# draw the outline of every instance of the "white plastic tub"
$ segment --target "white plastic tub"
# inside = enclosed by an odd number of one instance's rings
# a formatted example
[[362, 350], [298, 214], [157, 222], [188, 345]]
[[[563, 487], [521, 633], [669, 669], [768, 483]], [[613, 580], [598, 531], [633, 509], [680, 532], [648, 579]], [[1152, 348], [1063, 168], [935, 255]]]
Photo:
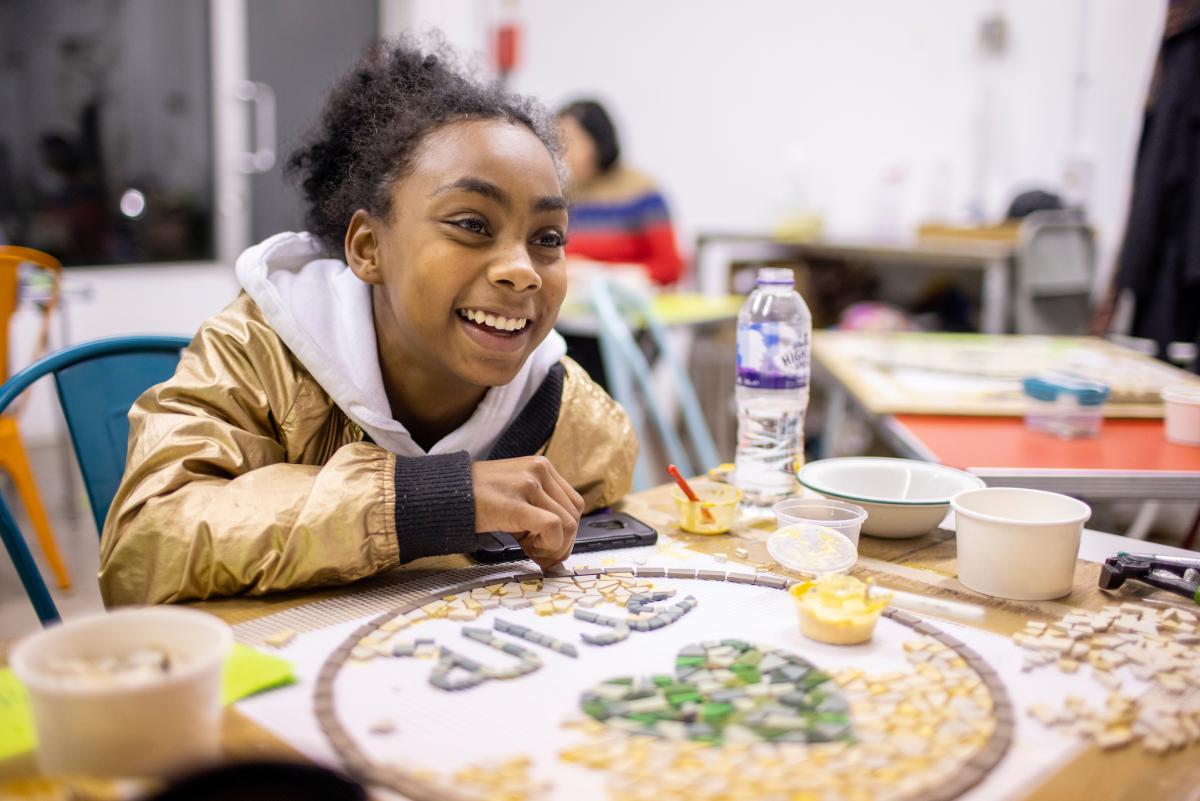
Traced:
[[968, 588], [986, 595], [1013, 600], [1044, 600], [1062, 597], [1071, 592], [1082, 530], [1091, 513], [1089, 505], [1068, 496], [1033, 489], [997, 487], [965, 491], [951, 499], [956, 521], [958, 579]]
[[1164, 402], [1164, 429], [1166, 440], [1177, 444], [1200, 446], [1200, 386], [1185, 384], [1166, 387], [1161, 391]]
[[[225, 623], [207, 613], [172, 606], [123, 610], [70, 622], [42, 631], [20, 642], [11, 654], [11, 668], [29, 692], [38, 741], [37, 762], [43, 773], [131, 776], [161, 775], [213, 761], [219, 756], [222, 664], [232, 645], [232, 632]], [[163, 649], [173, 658], [172, 670], [154, 680], [126, 686], [76, 682], [55, 672], [55, 660], [122, 657], [146, 648]]]

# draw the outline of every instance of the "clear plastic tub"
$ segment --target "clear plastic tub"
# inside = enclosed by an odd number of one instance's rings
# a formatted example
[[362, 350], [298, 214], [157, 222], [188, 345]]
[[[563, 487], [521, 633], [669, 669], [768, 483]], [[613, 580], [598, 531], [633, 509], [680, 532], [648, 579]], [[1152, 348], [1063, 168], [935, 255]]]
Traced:
[[867, 512], [863, 507], [843, 501], [819, 498], [791, 498], [774, 504], [773, 509], [780, 527], [798, 524], [811, 524], [833, 529], [843, 534], [857, 547], [863, 522], [867, 519]]
[[678, 526], [686, 532], [698, 534], [711, 535], [727, 533], [733, 526], [736, 520], [738, 507], [742, 494], [739, 489], [731, 485], [708, 481], [692, 481], [691, 486], [699, 501], [695, 502], [688, 499], [679, 487], [672, 487], [672, 496], [675, 502]]
[[1025, 422], [1028, 429], [1067, 439], [1097, 437], [1100, 432], [1104, 416], [1104, 405], [1109, 393], [1109, 387], [1100, 382], [1068, 373], [1052, 372], [1024, 379], [1023, 387], [1027, 402]]
[[843, 533], [824, 526], [809, 524], [796, 524], [783, 527], [770, 535], [767, 541], [768, 552], [774, 560], [789, 570], [812, 576], [848, 573], [857, 560], [857, 548]]

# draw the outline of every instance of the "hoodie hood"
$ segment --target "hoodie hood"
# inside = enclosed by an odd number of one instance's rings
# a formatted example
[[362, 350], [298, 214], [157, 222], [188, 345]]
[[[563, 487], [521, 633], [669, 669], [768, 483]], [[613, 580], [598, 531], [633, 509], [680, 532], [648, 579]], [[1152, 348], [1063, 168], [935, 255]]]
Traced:
[[550, 370], [566, 353], [565, 341], [555, 330], [531, 353], [512, 383], [490, 388], [469, 420], [438, 442], [427, 452], [417, 445], [405, 427], [392, 418], [378, 360], [370, 288], [341, 260], [322, 257], [317, 239], [310, 234], [282, 232], [246, 250], [237, 260], [236, 271], [239, 282], [279, 337], [339, 407], [379, 445], [403, 457], [468, 451], [472, 459], [485, 459], [504, 430], [536, 392]]

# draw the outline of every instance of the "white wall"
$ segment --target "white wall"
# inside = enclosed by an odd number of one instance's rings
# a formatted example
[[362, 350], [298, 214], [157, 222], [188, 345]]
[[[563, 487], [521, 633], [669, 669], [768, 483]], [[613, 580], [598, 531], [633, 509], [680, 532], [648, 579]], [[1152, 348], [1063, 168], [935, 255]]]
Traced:
[[[796, 174], [805, 176], [805, 191], [835, 237], [872, 237], [939, 215], [957, 222], [997, 220], [1014, 193], [1031, 184], [1062, 190], [1068, 165], [1081, 162], [1090, 178], [1080, 192], [1100, 235], [1102, 271], [1107, 271], [1121, 235], [1142, 105], [1164, 16], [1165, 1], [1085, 0], [796, 0], [792, 2], [692, 0], [521, 1], [513, 13], [495, 0], [476, 0], [472, 16], [461, 3], [410, 0], [405, 20], [410, 27], [440, 26], [461, 49], [487, 54], [489, 25], [480, 16], [514, 13], [522, 27], [523, 59], [512, 85], [555, 106], [578, 95], [598, 96], [615, 110], [630, 162], [655, 174], [671, 198], [682, 242], [688, 249], [700, 230], [767, 231], [789, 206]], [[998, 12], [1008, 23], [1008, 49], [998, 57], [985, 54], [978, 41], [981, 20]], [[886, 191], [883, 176], [890, 170], [907, 177]], [[1081, 93], [1074, 92], [1082, 63]]]
[[[998, 216], [1017, 187], [1039, 182], [1058, 187], [1070, 158], [1083, 158], [1092, 165], [1087, 203], [1100, 234], [1105, 269], [1121, 234], [1141, 110], [1162, 23], [1166, 0], [870, 0], [770, 2], [766, 0], [609, 0], [598, 2], [523, 0], [512, 10], [501, 0], [384, 0], [385, 25], [421, 28], [433, 24], [467, 52], [486, 58], [490, 25], [503, 13], [515, 14], [522, 26], [522, 62], [512, 84], [554, 105], [584, 93], [606, 99], [617, 114], [630, 161], [656, 174], [670, 196], [685, 247], [699, 230], [768, 230], [787, 205], [796, 164], [804, 164], [809, 194], [835, 236], [872, 236], [886, 210], [908, 225], [940, 207], [963, 219], [971, 194], [982, 96], [994, 97], [988, 165], [980, 182], [987, 217]], [[117, 333], [190, 332], [234, 297], [237, 284], [229, 267], [180, 265], [70, 271], [71, 280], [90, 289], [90, 298], [69, 300], [70, 340], [76, 342]], [[21, 423], [32, 443], [53, 434], [57, 412], [47, 387], [38, 387]], [[985, 57], [976, 42], [979, 21], [999, 9], [1009, 24], [1009, 48], [1001, 60]], [[11, 354], [14, 371], [26, 363], [37, 322], [26, 309], [14, 321]], [[1072, 94], [1081, 39], [1088, 82], [1077, 134], [1072, 132]], [[899, 164], [909, 174], [896, 198], [881, 194], [883, 172]]]

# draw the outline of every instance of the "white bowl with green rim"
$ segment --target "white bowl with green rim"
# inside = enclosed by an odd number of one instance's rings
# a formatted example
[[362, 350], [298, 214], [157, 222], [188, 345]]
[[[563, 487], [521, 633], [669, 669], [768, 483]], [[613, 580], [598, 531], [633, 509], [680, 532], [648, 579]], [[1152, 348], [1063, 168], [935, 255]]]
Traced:
[[966, 472], [938, 464], [913, 460], [878, 457], [845, 457], [820, 460], [805, 464], [798, 473], [798, 480], [806, 488], [824, 497], [852, 502], [864, 508], [869, 515], [862, 525], [861, 534], [885, 538], [906, 538], [922, 535], [937, 526], [948, 513], [951, 498], [961, 492], [984, 487], [985, 483], [978, 477]]

